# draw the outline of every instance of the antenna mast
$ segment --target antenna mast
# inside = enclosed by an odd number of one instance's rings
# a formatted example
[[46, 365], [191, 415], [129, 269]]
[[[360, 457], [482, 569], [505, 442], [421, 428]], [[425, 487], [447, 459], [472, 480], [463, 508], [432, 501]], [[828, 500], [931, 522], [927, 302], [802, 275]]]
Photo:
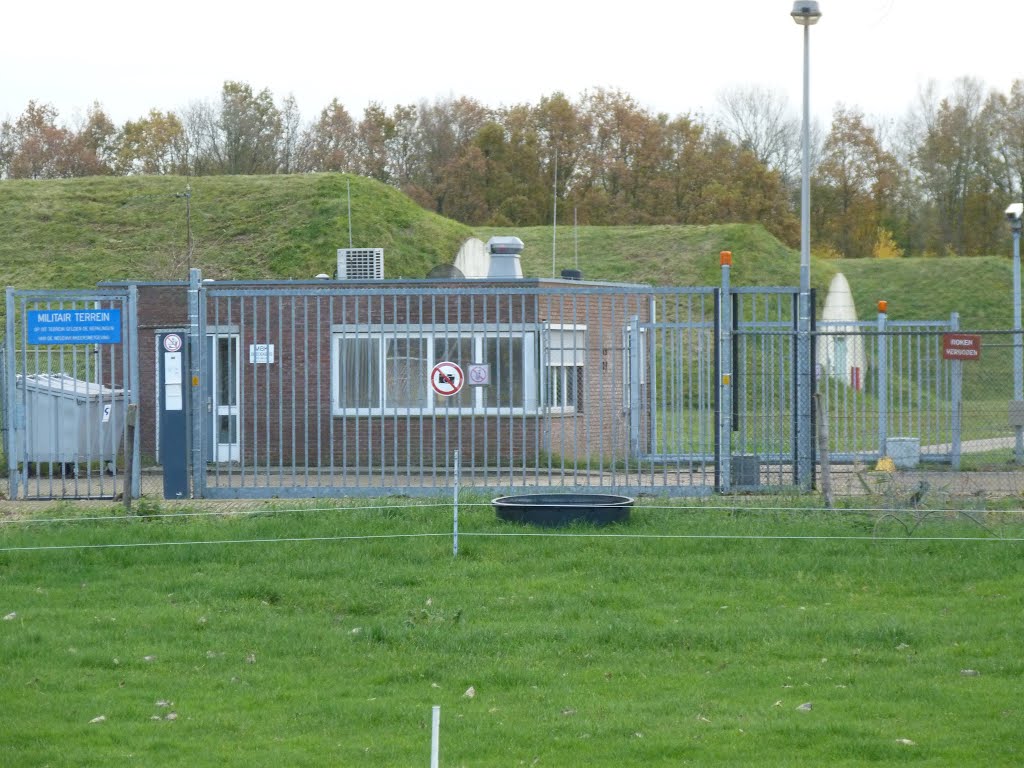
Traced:
[[354, 247], [353, 243], [352, 226], [351, 203], [351, 197], [350, 180], [346, 179], [347, 189], [348, 213], [349, 245], [350, 249]]
[[554, 278], [556, 273], [556, 252], [557, 230], [557, 186], [558, 164], [558, 152], [556, 147], [554, 158], [553, 204], [553, 223], [552, 246], [552, 278]]

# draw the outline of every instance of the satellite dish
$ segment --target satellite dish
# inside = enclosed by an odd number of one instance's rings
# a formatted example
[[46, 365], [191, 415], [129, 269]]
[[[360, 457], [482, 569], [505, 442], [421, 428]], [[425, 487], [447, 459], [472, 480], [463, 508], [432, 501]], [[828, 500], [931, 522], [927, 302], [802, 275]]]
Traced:
[[429, 279], [463, 279], [465, 276], [459, 268], [453, 265], [447, 264], [442, 264], [434, 267], [425, 275]]

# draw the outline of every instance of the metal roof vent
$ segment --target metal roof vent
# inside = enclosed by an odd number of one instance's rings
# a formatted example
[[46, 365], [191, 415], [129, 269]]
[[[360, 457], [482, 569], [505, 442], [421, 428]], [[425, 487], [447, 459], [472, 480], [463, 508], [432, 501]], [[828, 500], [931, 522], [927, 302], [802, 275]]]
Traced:
[[339, 280], [382, 280], [384, 276], [384, 253], [383, 248], [342, 248], [337, 250], [337, 275]]
[[524, 247], [522, 240], [513, 236], [494, 236], [487, 242], [487, 249], [490, 255], [488, 278], [504, 278], [521, 279], [523, 275], [520, 260], [520, 254]]

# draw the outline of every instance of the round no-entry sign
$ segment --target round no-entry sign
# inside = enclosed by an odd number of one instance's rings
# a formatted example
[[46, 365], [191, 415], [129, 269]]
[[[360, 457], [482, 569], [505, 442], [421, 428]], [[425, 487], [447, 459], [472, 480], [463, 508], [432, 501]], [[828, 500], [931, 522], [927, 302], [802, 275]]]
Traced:
[[435, 365], [430, 374], [430, 383], [432, 388], [437, 394], [447, 397], [457, 394], [462, 388], [464, 381], [463, 372], [459, 365], [452, 362], [444, 361]]

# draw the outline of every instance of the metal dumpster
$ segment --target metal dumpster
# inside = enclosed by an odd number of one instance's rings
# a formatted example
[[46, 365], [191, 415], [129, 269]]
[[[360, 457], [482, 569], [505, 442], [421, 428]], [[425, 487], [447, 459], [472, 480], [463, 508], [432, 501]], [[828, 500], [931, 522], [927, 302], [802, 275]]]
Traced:
[[16, 377], [15, 409], [18, 415], [14, 432], [14, 457], [16, 461], [69, 463], [76, 464], [93, 461], [112, 462], [121, 448], [125, 405], [125, 390], [74, 378], [65, 374], [33, 374]]

